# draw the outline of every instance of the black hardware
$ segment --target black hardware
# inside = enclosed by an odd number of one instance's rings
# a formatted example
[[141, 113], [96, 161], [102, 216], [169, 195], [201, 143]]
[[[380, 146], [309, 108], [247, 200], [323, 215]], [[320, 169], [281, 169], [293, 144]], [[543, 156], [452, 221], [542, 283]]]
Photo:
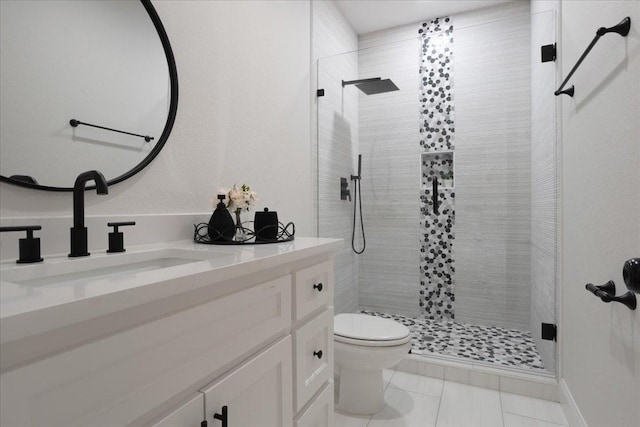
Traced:
[[319, 359], [322, 359], [323, 354], [322, 350], [317, 350], [319, 351], [314, 351], [313, 354], [315, 356]]
[[545, 45], [541, 46], [541, 62], [543, 63], [553, 61], [555, 61], [557, 52], [556, 49], [556, 44], [554, 43], [555, 44]]
[[88, 251], [88, 246], [87, 229], [84, 225], [84, 194], [86, 182], [91, 180], [95, 180], [97, 195], [108, 194], [108, 187], [105, 178], [99, 171], [93, 170], [81, 173], [77, 178], [74, 185], [73, 198], [74, 225], [71, 229], [71, 250], [68, 257], [78, 257], [91, 255]]
[[204, 421], [201, 421], [201, 426], [199, 427], [208, 427], [208, 422], [206, 420], [202, 420]]
[[123, 233], [119, 231], [118, 227], [125, 226], [133, 226], [137, 224], [133, 221], [127, 222], [115, 222], [107, 223], [108, 227], [114, 227], [113, 232], [109, 233], [108, 237], [109, 243], [108, 253], [121, 252], [125, 252], [123, 241]]
[[213, 418], [221, 421], [222, 423], [222, 427], [228, 427], [228, 409], [226, 405], [221, 407], [221, 414], [217, 413], [214, 413]]
[[596, 31], [596, 35], [567, 76], [560, 86], [554, 93], [557, 96], [561, 94], [565, 94], [573, 97], [574, 93], [574, 88], [573, 84], [569, 89], [562, 90], [568, 81], [597, 42], [603, 35], [613, 32], [625, 37], [628, 35], [630, 28], [630, 17], [626, 17], [618, 24], [609, 28], [601, 27]]
[[[363, 221], [362, 202], [361, 180], [362, 176], [361, 168], [362, 164], [362, 155], [358, 154], [358, 160], [357, 175], [351, 175], [351, 180], [354, 181], [354, 188], [355, 194], [354, 203], [351, 244], [353, 252], [359, 255], [365, 252], [366, 246], [366, 238], [364, 225]], [[356, 212], [358, 209], [359, 204], [359, 209], [362, 238], [362, 249], [358, 250], [355, 244], [356, 220]], [[377, 79], [368, 79], [372, 81]], [[344, 87], [344, 80], [343, 85]]]
[[317, 92], [317, 97], [321, 97], [325, 96], [325, 90], [323, 89], [318, 89]]
[[15, 262], [20, 263], [33, 263], [42, 261], [40, 246], [40, 238], [33, 238], [33, 231], [37, 230], [41, 230], [42, 226], [38, 225], [32, 226], [16, 226], [0, 227], [0, 232], [26, 231], [28, 237], [19, 239], [19, 259]]
[[635, 293], [640, 293], [640, 258], [633, 258], [628, 260], [624, 263], [623, 270], [623, 277], [626, 287], [631, 291]]
[[313, 285], [313, 289], [317, 289], [319, 293], [320, 292], [323, 290], [323, 285], [322, 283], [318, 283]]
[[596, 286], [592, 284], [585, 285], [585, 288], [601, 299], [604, 302], [608, 303], [612, 301], [622, 303], [630, 309], [635, 311], [637, 303], [635, 295], [633, 293], [629, 292], [621, 296], [615, 296], [616, 291], [616, 287], [614, 282], [610, 280], [605, 284], [600, 286]]
[[379, 81], [381, 80], [381, 77], [377, 77], [375, 78], [362, 79], [356, 80], [346, 81], [342, 80], [342, 87], [344, 87], [348, 85], [354, 85], [364, 83]]
[[361, 170], [362, 160], [362, 156], [360, 153], [358, 156], [358, 162], [357, 175], [351, 175], [350, 179], [353, 181], [359, 181], [361, 178]]
[[549, 340], [556, 341], [557, 339], [557, 326], [554, 324], [546, 323], [542, 323], [541, 339], [545, 340]]
[[119, 133], [130, 135], [138, 137], [144, 138], [146, 142], [149, 142], [155, 138], [147, 135], [142, 135], [124, 131], [114, 129], [93, 124], [86, 123], [75, 119], [71, 119], [69, 123], [73, 127], [77, 127], [78, 125], [82, 125], [101, 129]]
[[437, 215], [439, 214], [439, 210], [438, 191], [438, 181], [436, 177], [434, 175], [432, 183], [432, 195], [433, 213]]
[[351, 201], [351, 194], [349, 189], [348, 186], [349, 185], [347, 179], [341, 176], [340, 181], [340, 199], [343, 200], [347, 200]]

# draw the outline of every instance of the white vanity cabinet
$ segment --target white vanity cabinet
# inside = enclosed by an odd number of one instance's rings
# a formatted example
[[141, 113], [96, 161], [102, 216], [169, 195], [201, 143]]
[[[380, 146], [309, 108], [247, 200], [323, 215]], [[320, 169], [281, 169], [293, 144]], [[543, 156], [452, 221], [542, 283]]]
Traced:
[[[1, 345], [4, 355], [32, 348], [43, 354], [48, 343], [56, 343], [56, 350], [36, 360], [6, 369], [0, 375], [0, 423], [1, 427], [90, 426], [223, 427], [222, 419], [226, 414], [228, 427], [279, 427], [298, 426], [329, 427], [333, 419], [333, 275], [332, 250], [339, 245], [334, 242], [303, 256], [277, 253], [245, 268], [218, 268], [210, 274], [185, 275], [177, 284], [183, 286], [183, 292], [116, 313], [106, 325], [95, 319]], [[91, 338], [60, 351], [61, 342], [78, 340], [78, 333]], [[96, 298], [96, 308], [102, 302]], [[96, 328], [92, 338], [90, 328]]]

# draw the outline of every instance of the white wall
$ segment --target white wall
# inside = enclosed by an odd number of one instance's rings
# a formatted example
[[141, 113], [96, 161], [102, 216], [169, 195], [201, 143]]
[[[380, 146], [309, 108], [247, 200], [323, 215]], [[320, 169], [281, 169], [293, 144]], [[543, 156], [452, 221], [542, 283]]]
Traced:
[[[315, 235], [311, 223], [310, 116], [310, 3], [306, 1], [209, 1], [153, 1], [165, 26], [176, 57], [180, 90], [178, 113], [173, 131], [165, 147], [153, 163], [134, 177], [110, 188], [107, 196], [86, 193], [86, 215], [183, 213], [202, 212], [204, 220], [212, 210], [211, 201], [218, 187], [246, 183], [259, 193], [259, 206], [277, 210], [281, 220], [295, 222], [297, 235]], [[40, 218], [72, 215], [72, 198], [70, 193], [54, 193], [23, 189], [2, 183], [0, 187], [0, 215], [4, 224], [6, 218], [27, 217]], [[2, 233], [1, 239], [18, 240], [15, 236]]]
[[562, 304], [560, 325], [561, 374], [588, 426], [637, 426], [640, 419], [640, 309], [633, 311], [618, 303], [605, 304], [584, 289], [586, 283], [603, 284], [609, 280], [615, 280], [618, 296], [626, 291], [621, 272], [624, 260], [640, 255], [640, 84], [640, 4], [636, 1], [562, 1], [562, 41], [559, 56], [562, 66], [562, 76], [566, 76], [595, 35], [596, 28], [613, 26], [626, 16], [631, 16], [631, 31], [625, 39], [615, 34], [604, 35], [570, 81], [575, 87], [575, 97], [562, 96], [562, 209]]

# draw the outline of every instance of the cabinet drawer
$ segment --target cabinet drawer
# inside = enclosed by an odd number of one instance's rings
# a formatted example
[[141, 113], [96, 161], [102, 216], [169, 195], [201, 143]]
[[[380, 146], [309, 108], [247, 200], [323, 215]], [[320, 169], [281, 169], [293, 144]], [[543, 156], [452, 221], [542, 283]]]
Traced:
[[304, 412], [300, 415], [295, 423], [295, 427], [326, 427], [333, 426], [334, 408], [334, 386], [333, 381], [329, 381], [325, 386], [321, 393]]
[[174, 396], [177, 391], [184, 390], [240, 358], [278, 334], [289, 329], [291, 321], [291, 276], [288, 275], [200, 305], [5, 373], [0, 376], [0, 425], [5, 426], [121, 426], [126, 425], [159, 406]]
[[324, 306], [332, 305], [333, 299], [333, 261], [326, 261], [321, 263], [299, 271], [294, 274], [294, 317], [295, 321], [299, 321], [311, 313]]
[[290, 427], [292, 423], [292, 405], [291, 374], [292, 370], [291, 355], [291, 337], [286, 337], [268, 349], [231, 372], [210, 386], [202, 390], [205, 397], [205, 409], [206, 419], [209, 425], [214, 426], [226, 425], [223, 420], [214, 418], [214, 414], [225, 418], [229, 426], [248, 427], [256, 426], [265, 427]]
[[333, 309], [329, 309], [294, 332], [294, 380], [295, 388], [294, 392], [296, 412], [300, 411], [307, 402], [328, 380], [332, 379], [333, 367]]

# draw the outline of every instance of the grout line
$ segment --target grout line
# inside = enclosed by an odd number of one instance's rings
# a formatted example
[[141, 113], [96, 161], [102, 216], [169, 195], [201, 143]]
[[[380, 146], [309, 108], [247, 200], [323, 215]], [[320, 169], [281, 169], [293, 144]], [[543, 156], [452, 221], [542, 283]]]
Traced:
[[555, 422], [546, 420], [545, 419], [537, 418], [526, 415], [521, 414], [509, 411], [504, 411], [503, 409], [503, 416], [505, 413], [537, 421], [539, 421], [550, 424], [554, 426], [565, 427], [569, 427], [569, 424], [559, 424]]
[[504, 416], [505, 410], [504, 412], [502, 398], [503, 396], [501, 391], [499, 390], [498, 389], [499, 396], [500, 408], [502, 423], [503, 427], [505, 424]]
[[442, 404], [444, 389], [445, 381], [443, 378], [443, 383], [440, 395], [437, 412], [436, 411], [435, 424], [434, 426], [437, 427], [438, 425], [439, 418], [441, 405]]

